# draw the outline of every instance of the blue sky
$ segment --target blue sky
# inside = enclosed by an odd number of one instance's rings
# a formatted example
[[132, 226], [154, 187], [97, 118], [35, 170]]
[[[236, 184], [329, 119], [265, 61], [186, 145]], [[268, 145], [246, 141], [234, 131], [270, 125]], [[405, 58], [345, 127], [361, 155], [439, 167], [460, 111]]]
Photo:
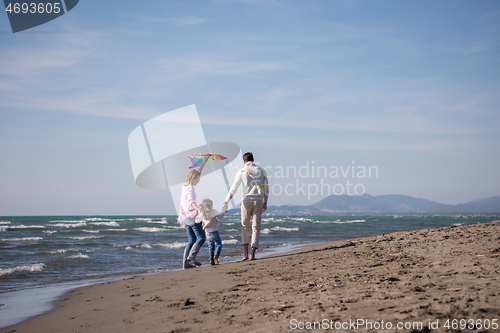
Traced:
[[[128, 155], [127, 138], [131, 131], [145, 121], [170, 110], [196, 103], [207, 140], [235, 142], [245, 151], [252, 150], [262, 166], [303, 166], [307, 163], [328, 166], [378, 166], [378, 179], [324, 179], [331, 184], [362, 183], [368, 195], [403, 194], [453, 204], [500, 194], [500, 107], [500, 4], [496, 1], [314, 1], [249, 0], [179, 1], [113, 1], [99, 2], [83, 0], [69, 13], [51, 22], [12, 35], [6, 13], [0, 15], [0, 215], [158, 214], [173, 214], [174, 209], [169, 191], [147, 190], [135, 186]], [[270, 204], [312, 204], [323, 197], [299, 195], [271, 195]], [[274, 179], [274, 184], [287, 185], [296, 179]], [[321, 179], [300, 179], [311, 185]]]

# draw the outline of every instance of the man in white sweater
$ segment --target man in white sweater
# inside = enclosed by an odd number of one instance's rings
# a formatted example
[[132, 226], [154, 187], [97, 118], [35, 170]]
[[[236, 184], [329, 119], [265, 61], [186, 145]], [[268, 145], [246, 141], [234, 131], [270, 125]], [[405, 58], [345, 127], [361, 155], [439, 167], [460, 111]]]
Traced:
[[[243, 155], [243, 159], [245, 166], [237, 173], [233, 184], [224, 203], [224, 207], [231, 200], [240, 185], [243, 184], [241, 208], [242, 234], [242, 242], [244, 249], [244, 256], [243, 260], [251, 259], [255, 259], [255, 252], [259, 245], [260, 231], [262, 213], [267, 210], [267, 204], [269, 193], [269, 188], [267, 175], [264, 169], [258, 166], [254, 162], [254, 158], [252, 153], [248, 152]], [[252, 232], [251, 253], [249, 258], [248, 247], [250, 241], [249, 237], [250, 221], [252, 215]]]

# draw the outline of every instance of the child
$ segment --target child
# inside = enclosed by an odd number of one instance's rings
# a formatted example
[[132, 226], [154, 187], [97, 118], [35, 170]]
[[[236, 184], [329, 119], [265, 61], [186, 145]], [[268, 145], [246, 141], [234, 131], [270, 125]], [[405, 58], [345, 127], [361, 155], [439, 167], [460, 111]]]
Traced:
[[219, 265], [219, 257], [221, 252], [222, 244], [220, 236], [218, 231], [218, 227], [220, 223], [218, 219], [224, 217], [224, 212], [220, 214], [217, 210], [213, 209], [213, 201], [209, 199], [204, 199], [201, 204], [200, 209], [200, 214], [197, 216], [196, 221], [203, 221], [202, 224], [203, 228], [206, 232], [206, 236], [209, 248], [210, 261], [211, 265]]

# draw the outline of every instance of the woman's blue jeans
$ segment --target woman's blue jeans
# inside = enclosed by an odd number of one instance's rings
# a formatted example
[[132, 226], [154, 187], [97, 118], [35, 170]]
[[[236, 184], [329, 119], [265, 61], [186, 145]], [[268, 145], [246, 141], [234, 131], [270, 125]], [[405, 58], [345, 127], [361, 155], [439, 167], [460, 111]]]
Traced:
[[212, 262], [214, 261], [214, 255], [219, 256], [221, 252], [222, 244], [220, 236], [218, 231], [214, 231], [216, 232], [207, 232], [207, 240], [209, 248], [209, 254], [211, 263]]
[[188, 242], [185, 249], [185, 253], [189, 254], [193, 245], [196, 243], [201, 246], [205, 243], [205, 233], [202, 228], [202, 224], [200, 223], [193, 223], [195, 224], [185, 226], [188, 238]]

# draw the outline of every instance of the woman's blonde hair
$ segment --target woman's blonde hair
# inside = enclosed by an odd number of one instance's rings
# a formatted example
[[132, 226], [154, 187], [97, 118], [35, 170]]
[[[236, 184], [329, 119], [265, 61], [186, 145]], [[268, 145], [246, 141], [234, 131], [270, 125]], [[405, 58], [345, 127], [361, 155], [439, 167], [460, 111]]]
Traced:
[[204, 220], [208, 220], [212, 218], [214, 215], [212, 209], [213, 211], [213, 201], [209, 199], [204, 199], [201, 204], [200, 209], [201, 207], [201, 212], [203, 216]]
[[196, 179], [200, 178], [201, 174], [195, 169], [194, 169], [189, 172], [187, 177], [186, 179], [186, 183], [190, 185], [193, 185], [193, 183]]

